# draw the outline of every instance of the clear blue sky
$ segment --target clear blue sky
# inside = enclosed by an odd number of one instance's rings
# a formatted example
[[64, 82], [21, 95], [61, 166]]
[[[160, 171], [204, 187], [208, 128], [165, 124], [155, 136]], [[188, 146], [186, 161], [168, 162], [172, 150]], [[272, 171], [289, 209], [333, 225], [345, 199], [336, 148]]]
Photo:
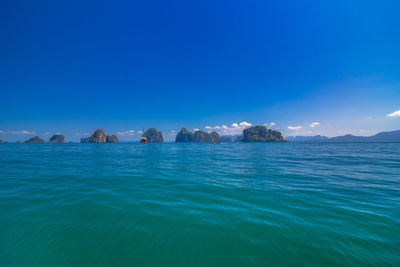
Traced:
[[35, 134], [47, 139], [49, 134], [61, 132], [70, 140], [76, 140], [100, 127], [110, 134], [119, 132], [120, 140], [137, 140], [140, 134], [129, 135], [129, 130], [138, 131], [144, 128], [155, 127], [163, 132], [167, 140], [173, 138], [172, 130], [178, 131], [182, 126], [191, 129], [226, 125], [227, 132], [236, 133], [232, 124], [243, 122], [254, 124], [274, 123], [285, 135], [302, 134], [309, 135], [319, 133], [332, 136], [348, 133], [367, 135], [380, 131], [400, 129], [400, 116], [386, 116], [400, 109], [400, 1], [161, 1], [75, 1], [28, 1], [2, 0], [0, 4], [0, 138], [11, 141], [24, 140]]

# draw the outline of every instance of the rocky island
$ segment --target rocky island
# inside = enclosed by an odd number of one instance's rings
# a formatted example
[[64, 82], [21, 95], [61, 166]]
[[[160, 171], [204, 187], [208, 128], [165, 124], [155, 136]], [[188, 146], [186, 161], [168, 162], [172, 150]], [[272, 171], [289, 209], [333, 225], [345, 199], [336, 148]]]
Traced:
[[109, 143], [119, 143], [119, 140], [117, 136], [115, 135], [107, 135], [106, 138], [106, 142]]
[[2, 141], [0, 138], [0, 143], [9, 143], [6, 141]]
[[37, 136], [33, 137], [23, 142], [24, 143], [45, 143], [45, 142], [44, 140]]
[[182, 128], [180, 132], [177, 134], [175, 142], [203, 142], [220, 143], [221, 141], [219, 134], [217, 132], [213, 132], [209, 133], [202, 131], [197, 131], [194, 133], [189, 132], [186, 128]]
[[104, 132], [101, 128], [99, 128], [89, 137], [82, 138], [80, 139], [80, 143], [119, 143], [119, 140], [117, 136], [115, 135], [108, 135], [106, 136]]
[[90, 136], [88, 142], [91, 143], [105, 143], [106, 141], [106, 136], [103, 130], [99, 128]]
[[265, 126], [255, 126], [243, 130], [243, 137], [241, 141], [242, 142], [287, 142], [279, 131], [269, 129]]
[[163, 142], [163, 140], [162, 133], [154, 128], [150, 128], [141, 136], [144, 137], [147, 139], [147, 142]]
[[65, 143], [66, 141], [66, 139], [64, 135], [58, 134], [53, 135], [49, 140], [49, 143]]
[[193, 142], [193, 134], [186, 129], [187, 128], [182, 128], [180, 132], [178, 132], [177, 136], [176, 134], [176, 138], [175, 142]]

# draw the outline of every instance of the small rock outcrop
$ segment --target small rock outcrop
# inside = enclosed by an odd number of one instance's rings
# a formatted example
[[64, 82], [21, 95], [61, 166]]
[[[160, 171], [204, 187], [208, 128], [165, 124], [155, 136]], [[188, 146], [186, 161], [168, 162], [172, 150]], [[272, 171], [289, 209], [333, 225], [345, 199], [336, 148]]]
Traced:
[[39, 137], [38, 136], [34, 136], [36, 137], [33, 137], [23, 142], [26, 143], [45, 143], [45, 141]]
[[89, 141], [89, 137], [84, 137], [86, 138], [81, 138], [80, 141], [80, 143], [88, 143]]
[[182, 128], [182, 130], [177, 134], [175, 142], [204, 142], [219, 143], [221, 142], [219, 134], [216, 132], [209, 133], [202, 131], [197, 131], [194, 133], [189, 132], [186, 128]]
[[186, 129], [187, 128], [182, 128], [180, 132], [178, 132], [177, 136], [176, 134], [176, 138], [175, 142], [193, 142], [193, 134]]
[[255, 126], [243, 130], [243, 137], [242, 142], [286, 142], [282, 135], [279, 131], [268, 129], [267, 127], [263, 126]]
[[154, 128], [151, 128], [149, 129], [141, 136], [147, 138], [147, 142], [163, 142], [163, 140], [162, 133]]
[[49, 140], [49, 143], [65, 143], [66, 141], [66, 139], [64, 135], [58, 134], [53, 135]]
[[91, 143], [102, 143], [106, 142], [106, 136], [103, 130], [99, 128], [90, 136], [88, 142]]
[[109, 143], [119, 143], [119, 140], [117, 136], [115, 135], [107, 135], [106, 138], [106, 142]]

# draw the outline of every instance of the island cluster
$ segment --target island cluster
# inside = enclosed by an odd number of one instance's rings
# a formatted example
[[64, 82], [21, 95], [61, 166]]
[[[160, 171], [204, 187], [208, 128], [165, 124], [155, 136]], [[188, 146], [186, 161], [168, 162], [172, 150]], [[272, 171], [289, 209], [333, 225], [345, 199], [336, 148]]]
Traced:
[[[191, 132], [185, 128], [183, 128], [177, 133], [175, 142], [186, 142], [209, 143], [214, 143], [218, 144], [222, 142], [287, 142], [279, 131], [269, 129], [265, 126], [255, 126], [243, 130], [243, 134], [235, 136], [221, 136], [216, 132], [211, 132], [199, 131]], [[115, 135], [106, 135], [103, 130], [99, 128], [89, 137], [81, 138], [80, 143], [119, 143], [119, 138]], [[155, 128], [150, 128], [141, 136], [146, 138], [147, 142], [152, 143], [158, 143], [163, 142], [163, 138], [162, 133]], [[60, 134], [55, 134], [49, 139], [48, 143], [65, 143], [66, 139], [64, 135]], [[46, 143], [43, 139], [38, 136], [35, 136], [23, 142], [18, 141], [17, 143]], [[8, 143], [6, 142], [0, 140], [0, 143]]]

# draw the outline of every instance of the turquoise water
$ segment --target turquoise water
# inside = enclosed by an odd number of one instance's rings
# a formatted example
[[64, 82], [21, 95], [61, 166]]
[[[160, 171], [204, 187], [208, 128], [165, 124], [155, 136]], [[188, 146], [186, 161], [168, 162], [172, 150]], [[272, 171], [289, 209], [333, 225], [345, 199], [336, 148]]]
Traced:
[[375, 143], [355, 144], [237, 143], [216, 145], [183, 143], [139, 144], [0, 144], [0, 266], [7, 266], [221, 266], [264, 266], [268, 265], [325, 266], [349, 265], [400, 266], [400, 143], [379, 144]]

